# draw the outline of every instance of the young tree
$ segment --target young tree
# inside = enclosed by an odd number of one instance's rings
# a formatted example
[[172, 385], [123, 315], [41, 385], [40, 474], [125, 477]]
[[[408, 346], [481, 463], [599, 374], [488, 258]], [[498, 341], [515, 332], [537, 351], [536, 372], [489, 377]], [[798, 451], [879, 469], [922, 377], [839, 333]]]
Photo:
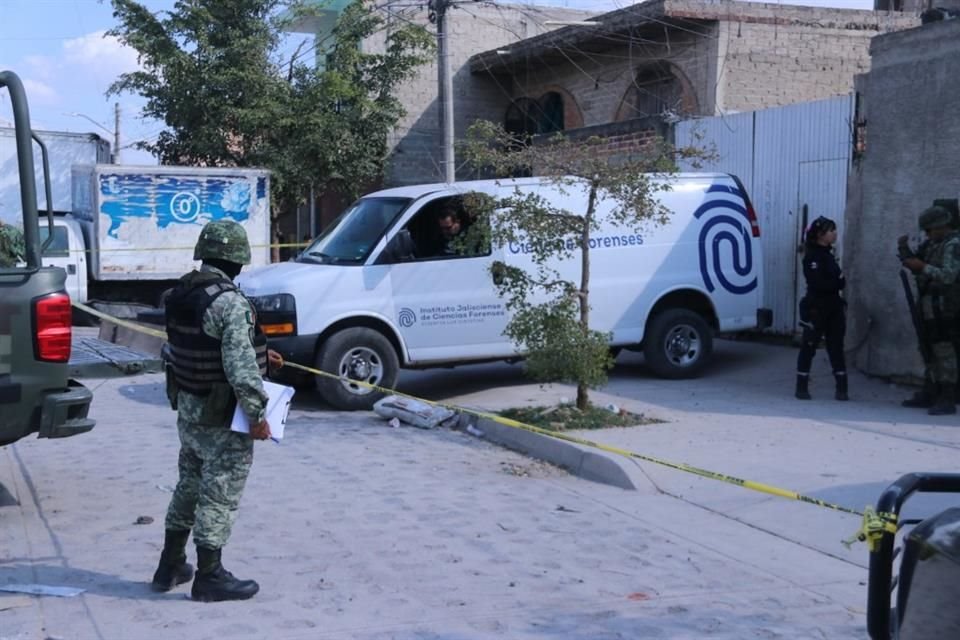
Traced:
[[380, 176], [387, 151], [387, 136], [405, 111], [394, 95], [396, 87], [431, 57], [433, 38], [424, 28], [406, 22], [387, 28], [382, 53], [364, 53], [359, 45], [384, 30], [386, 25], [369, 0], [354, 0], [340, 15], [324, 70], [315, 67], [313, 47], [299, 50], [288, 59], [279, 57], [284, 28], [289, 20], [313, 13], [320, 4], [293, 0], [178, 0], [172, 11], [154, 14], [134, 0], [111, 0], [118, 26], [109, 32], [138, 52], [141, 70], [121, 75], [109, 89], [110, 93], [132, 92], [147, 98], [141, 115], [163, 121], [166, 126], [155, 140], [137, 145], [157, 155], [161, 163], [270, 168], [274, 210], [299, 203], [311, 184], [321, 191], [332, 181], [348, 189], [360, 189]]
[[[701, 153], [694, 149], [675, 149], [662, 141], [654, 141], [613, 162], [601, 150], [603, 139], [571, 140], [561, 134], [543, 142], [520, 138], [489, 122], [479, 121], [468, 130], [467, 138], [461, 149], [468, 164], [500, 177], [530, 172], [557, 186], [564, 193], [586, 193], [586, 204], [579, 210], [568, 209], [537, 194], [518, 190], [498, 201], [473, 194], [469, 207], [481, 221], [496, 217], [490, 224], [472, 225], [471, 230], [488, 235], [492, 244], [524, 243], [534, 264], [532, 271], [501, 263], [494, 264], [497, 286], [513, 314], [505, 333], [527, 353], [528, 372], [537, 380], [571, 382], [577, 385], [576, 406], [583, 411], [589, 407], [588, 389], [603, 385], [614, 360], [608, 345], [609, 335], [593, 330], [590, 323], [590, 282], [591, 234], [598, 230], [597, 203], [606, 198], [613, 205], [608, 220], [639, 233], [647, 226], [666, 223], [669, 211], [659, 203], [656, 192], [669, 188], [669, 181], [651, 181], [649, 173], [667, 174], [676, 170], [676, 156], [692, 157]], [[557, 260], [579, 257], [579, 283], [563, 279], [555, 267]]]

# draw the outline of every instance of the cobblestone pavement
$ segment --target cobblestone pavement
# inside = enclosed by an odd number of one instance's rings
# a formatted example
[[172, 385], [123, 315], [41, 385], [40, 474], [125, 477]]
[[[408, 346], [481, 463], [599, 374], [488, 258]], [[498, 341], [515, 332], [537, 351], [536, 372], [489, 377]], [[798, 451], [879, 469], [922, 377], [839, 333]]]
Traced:
[[188, 584], [168, 594], [154, 594], [147, 588], [162, 544], [164, 511], [175, 479], [177, 444], [173, 413], [165, 406], [159, 375], [87, 381], [95, 391], [96, 428], [91, 433], [59, 441], [28, 440], [0, 449], [0, 481], [19, 504], [0, 506], [0, 584], [33, 583], [84, 588], [84, 594], [69, 599], [0, 593], [0, 640], [165, 638], [199, 640], [204, 638], [467, 640], [480, 638], [602, 640], [615, 638], [742, 639], [865, 638], [862, 609], [864, 570], [665, 495], [645, 495], [590, 483], [456, 431], [391, 428], [369, 413], [315, 412], [308, 406], [293, 410], [283, 443], [258, 443], [252, 472], [224, 564], [239, 577], [258, 579], [262, 591], [251, 602], [202, 604], [187, 600]]

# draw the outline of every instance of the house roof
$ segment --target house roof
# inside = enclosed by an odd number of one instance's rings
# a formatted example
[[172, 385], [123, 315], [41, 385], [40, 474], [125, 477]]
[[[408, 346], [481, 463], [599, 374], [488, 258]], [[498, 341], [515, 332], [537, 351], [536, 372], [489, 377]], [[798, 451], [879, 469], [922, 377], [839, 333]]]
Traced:
[[666, 29], [677, 29], [689, 32], [707, 34], [712, 23], [723, 21], [777, 25], [797, 25], [818, 28], [886, 32], [903, 20], [898, 15], [866, 10], [839, 9], [724, 0], [649, 0], [591, 18], [598, 26], [567, 26], [472, 56], [469, 61], [471, 73], [510, 73], [513, 69], [526, 66], [528, 58], [534, 56], [543, 64], [568, 58], [566, 51], [574, 50], [590, 53], [598, 53], [623, 44], [625, 37], [642, 37], [645, 32], [662, 32]]

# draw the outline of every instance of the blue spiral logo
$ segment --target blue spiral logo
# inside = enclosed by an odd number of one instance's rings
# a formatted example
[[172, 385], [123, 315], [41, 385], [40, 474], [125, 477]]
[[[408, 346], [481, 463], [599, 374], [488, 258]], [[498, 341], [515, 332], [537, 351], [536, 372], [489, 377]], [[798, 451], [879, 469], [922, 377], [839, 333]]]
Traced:
[[411, 309], [403, 307], [398, 311], [398, 321], [401, 327], [408, 328], [415, 325], [417, 318], [416, 313]]
[[[699, 265], [704, 284], [709, 292], [713, 292], [717, 285], [734, 294], [746, 294], [758, 286], [757, 276], [752, 275], [753, 267], [751, 225], [746, 208], [746, 196], [740, 189], [723, 185], [712, 185], [706, 192], [724, 194], [718, 198], [705, 203], [696, 210], [694, 215], [698, 220], [703, 218], [699, 238]], [[729, 255], [728, 266], [724, 268], [723, 259]]]

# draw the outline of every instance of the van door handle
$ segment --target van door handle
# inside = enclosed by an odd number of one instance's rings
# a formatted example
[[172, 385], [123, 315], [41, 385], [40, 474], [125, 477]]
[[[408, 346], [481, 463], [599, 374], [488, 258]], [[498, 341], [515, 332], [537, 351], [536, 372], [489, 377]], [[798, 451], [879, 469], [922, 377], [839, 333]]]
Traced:
[[77, 271], [76, 267], [77, 266], [73, 264], [69, 264], [68, 266], [67, 264], [67, 273], [70, 275], [75, 275]]
[[504, 281], [505, 277], [504, 270], [495, 267], [491, 269], [492, 275], [492, 280], [495, 285], [500, 286]]

